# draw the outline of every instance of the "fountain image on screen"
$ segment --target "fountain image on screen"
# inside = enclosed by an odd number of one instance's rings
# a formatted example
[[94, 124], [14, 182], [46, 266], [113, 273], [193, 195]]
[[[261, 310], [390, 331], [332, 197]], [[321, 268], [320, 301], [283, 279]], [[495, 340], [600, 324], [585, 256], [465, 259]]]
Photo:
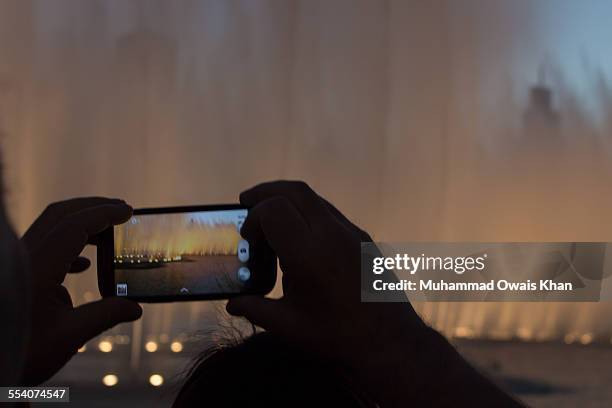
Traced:
[[223, 294], [241, 293], [251, 277], [251, 273], [247, 266], [249, 255], [249, 243], [241, 238], [239, 231], [247, 215], [247, 209], [227, 210], [158, 214], [135, 215], [126, 223], [114, 228], [114, 259], [116, 294], [120, 296], [163, 296]]

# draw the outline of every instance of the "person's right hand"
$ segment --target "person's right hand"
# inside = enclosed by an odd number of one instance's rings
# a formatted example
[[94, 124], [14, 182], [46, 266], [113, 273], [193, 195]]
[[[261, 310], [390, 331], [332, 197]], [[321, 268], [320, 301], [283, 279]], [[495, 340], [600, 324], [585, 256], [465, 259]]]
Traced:
[[411, 351], [423, 350], [422, 344], [428, 342], [431, 331], [418, 316], [409, 303], [362, 303], [360, 296], [360, 243], [372, 241], [370, 236], [352, 223], [329, 203], [318, 195], [306, 183], [282, 181], [262, 184], [242, 193], [240, 199], [241, 204], [253, 207], [241, 231], [244, 238], [252, 242], [266, 240], [278, 256], [283, 275], [283, 298], [278, 300], [256, 296], [237, 297], [230, 300], [227, 306], [228, 313], [246, 317], [251, 322], [306, 348], [349, 366], [360, 372], [381, 369], [386, 366], [390, 357], [400, 363], [410, 360], [414, 363], [420, 358]]
[[230, 314], [246, 317], [249, 321], [310, 351], [323, 356], [348, 369], [353, 381], [382, 406], [390, 407], [415, 406], [431, 406], [516, 407], [521, 405], [472, 368], [439, 333], [427, 326], [415, 312], [408, 301], [396, 303], [361, 303], [361, 244], [372, 240], [370, 236], [353, 224], [329, 203], [302, 182], [282, 181], [262, 184], [242, 193], [240, 203], [252, 207], [241, 231], [244, 238], [252, 242], [266, 240], [277, 254], [283, 274], [283, 299], [271, 299], [260, 296], [233, 297], [226, 306]]

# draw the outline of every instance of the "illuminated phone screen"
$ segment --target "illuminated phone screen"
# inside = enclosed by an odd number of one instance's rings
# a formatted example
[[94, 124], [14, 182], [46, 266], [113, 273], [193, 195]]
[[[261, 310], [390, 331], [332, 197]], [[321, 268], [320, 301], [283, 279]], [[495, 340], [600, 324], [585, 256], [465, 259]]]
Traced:
[[248, 209], [231, 209], [227, 210], [135, 215], [126, 223], [114, 228], [114, 255], [113, 259], [116, 296], [148, 297], [223, 294], [239, 294], [246, 290], [252, 277], [248, 262], [251, 255], [248, 242], [241, 238], [239, 231], [248, 213]]

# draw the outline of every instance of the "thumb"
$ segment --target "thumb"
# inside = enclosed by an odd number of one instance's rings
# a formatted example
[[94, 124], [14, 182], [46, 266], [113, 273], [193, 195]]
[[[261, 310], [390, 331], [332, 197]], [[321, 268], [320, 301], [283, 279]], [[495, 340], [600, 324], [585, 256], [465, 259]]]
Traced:
[[124, 298], [114, 297], [110, 297], [82, 305], [74, 309], [70, 313], [69, 318], [66, 319], [67, 331], [73, 334], [72, 338], [78, 341], [77, 348], [92, 338], [120, 323], [127, 322], [139, 319], [142, 314], [142, 309], [138, 303]]
[[286, 331], [288, 326], [292, 320], [286, 303], [283, 299], [272, 299], [254, 295], [252, 296], [242, 296], [231, 298], [226, 305], [227, 312], [232, 315], [245, 317], [253, 324], [270, 331]]

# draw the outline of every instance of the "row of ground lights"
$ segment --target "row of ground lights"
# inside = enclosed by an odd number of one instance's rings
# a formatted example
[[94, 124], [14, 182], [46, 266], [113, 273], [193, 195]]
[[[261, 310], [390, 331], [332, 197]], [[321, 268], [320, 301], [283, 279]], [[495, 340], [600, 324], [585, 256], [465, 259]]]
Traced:
[[[158, 351], [159, 346], [157, 342], [153, 341], [147, 341], [144, 346], [146, 351], [152, 353]], [[181, 342], [177, 341], [173, 341], [170, 345], [170, 350], [175, 353], [180, 353], [183, 349], [183, 345]]]
[[[98, 344], [98, 350], [104, 353], [110, 353], [113, 349], [113, 343], [108, 340], [101, 340]], [[159, 347], [158, 343], [154, 341], [147, 341], [144, 347], [147, 352], [153, 353], [158, 351]], [[170, 345], [170, 350], [175, 353], [180, 353], [183, 349], [183, 344], [179, 341], [173, 341]], [[78, 352], [83, 352], [87, 350], [87, 346], [85, 345], [78, 349]]]
[[[538, 336], [534, 335], [533, 331], [527, 328], [521, 328], [517, 329], [514, 336], [509, 331], [501, 332], [494, 332], [487, 333], [483, 336], [477, 336], [475, 331], [467, 327], [456, 327], [453, 333], [453, 338], [464, 338], [468, 339], [481, 338], [489, 338], [501, 340], [510, 340], [514, 338], [525, 341], [542, 340]], [[583, 345], [587, 345], [593, 342], [594, 338], [593, 333], [585, 333], [581, 334], [577, 333], [569, 333], [564, 336], [563, 340], [567, 344], [579, 343]], [[612, 339], [610, 341], [612, 344]]]
[[[116, 386], [119, 382], [119, 377], [115, 374], [109, 374], [103, 375], [102, 382], [105, 386], [110, 387]], [[155, 387], [158, 387], [164, 384], [164, 379], [162, 375], [156, 373], [149, 376], [149, 384]]]

